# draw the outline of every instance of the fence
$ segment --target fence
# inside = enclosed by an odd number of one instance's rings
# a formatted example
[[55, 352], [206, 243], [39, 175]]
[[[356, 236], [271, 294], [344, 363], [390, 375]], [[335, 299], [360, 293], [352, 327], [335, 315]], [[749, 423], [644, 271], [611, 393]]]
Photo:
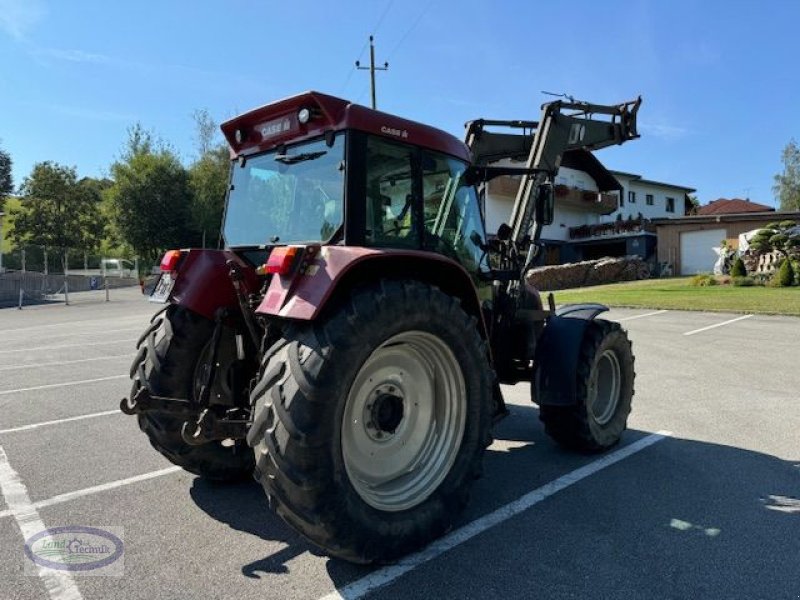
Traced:
[[0, 264], [0, 307], [17, 306], [21, 308], [26, 305], [48, 302], [63, 302], [68, 304], [77, 302], [110, 300], [110, 290], [139, 286], [138, 260], [134, 259], [104, 257], [70, 249], [61, 258], [61, 252], [33, 246], [29, 246], [3, 254]]

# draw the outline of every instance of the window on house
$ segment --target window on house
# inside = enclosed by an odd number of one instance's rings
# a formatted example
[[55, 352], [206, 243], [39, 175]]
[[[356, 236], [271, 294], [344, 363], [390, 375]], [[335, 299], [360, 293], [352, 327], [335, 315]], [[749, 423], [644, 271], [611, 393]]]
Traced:
[[674, 213], [675, 211], [675, 199], [670, 197], [666, 197], [666, 212]]
[[634, 191], [629, 191], [628, 194], [628, 202], [631, 203], [635, 203], [636, 201], [636, 192]]
[[649, 206], [653, 206], [654, 204], [654, 198], [653, 194], [646, 194], [646, 204]]

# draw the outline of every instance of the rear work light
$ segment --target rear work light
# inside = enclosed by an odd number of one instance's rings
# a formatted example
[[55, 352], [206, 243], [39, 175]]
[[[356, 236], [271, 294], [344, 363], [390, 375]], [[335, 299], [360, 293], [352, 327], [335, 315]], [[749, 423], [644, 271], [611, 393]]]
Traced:
[[270, 254], [265, 267], [265, 273], [272, 274], [285, 275], [289, 273], [296, 257], [300, 252], [302, 248], [297, 246], [275, 247]]
[[170, 272], [175, 271], [182, 254], [181, 250], [168, 250], [164, 255], [162, 259], [160, 264], [160, 268], [162, 272]]

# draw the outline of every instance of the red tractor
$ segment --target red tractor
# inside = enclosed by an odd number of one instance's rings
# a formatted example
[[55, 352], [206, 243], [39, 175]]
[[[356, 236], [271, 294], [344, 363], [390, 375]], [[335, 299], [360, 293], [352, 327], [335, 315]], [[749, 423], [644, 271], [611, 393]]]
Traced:
[[[540, 121], [475, 121], [468, 123], [465, 143], [440, 130], [312, 91], [258, 108], [221, 125], [231, 149], [232, 166], [223, 232], [225, 250], [174, 250], [166, 253], [152, 300], [167, 303], [141, 337], [131, 372], [134, 387], [120, 407], [135, 416], [154, 447], [177, 465], [208, 479], [231, 480], [256, 475], [278, 514], [297, 531], [332, 555], [356, 562], [390, 561], [421, 547], [450, 529], [464, 506], [492, 435], [492, 423], [507, 413], [499, 384], [529, 381], [546, 430], [558, 443], [582, 451], [599, 452], [618, 443], [630, 412], [634, 381], [633, 356], [627, 335], [616, 323], [594, 318], [607, 308], [594, 304], [555, 308], [551, 295], [546, 306], [525, 276], [537, 257], [541, 227], [553, 221], [555, 176], [564, 158], [635, 138], [639, 100], [611, 106], [559, 101], [544, 104]], [[501, 175], [519, 175], [520, 185], [508, 224], [491, 236], [485, 234], [482, 193], [486, 181]], [[495, 167], [499, 159], [519, 160], [519, 167]]]

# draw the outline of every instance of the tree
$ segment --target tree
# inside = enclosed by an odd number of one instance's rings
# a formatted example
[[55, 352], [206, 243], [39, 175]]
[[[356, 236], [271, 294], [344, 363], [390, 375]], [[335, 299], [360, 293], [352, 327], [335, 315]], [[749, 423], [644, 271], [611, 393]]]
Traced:
[[225, 198], [228, 186], [230, 163], [230, 157], [227, 145], [219, 141], [217, 125], [207, 110], [198, 110], [193, 113], [196, 129], [198, 159], [189, 167], [189, 182], [193, 198], [191, 211], [194, 229], [199, 233], [202, 246], [215, 245], [221, 229]]
[[0, 147], [0, 210], [2, 210], [6, 196], [12, 193], [13, 189], [12, 168], [12, 160], [9, 154]]
[[758, 231], [750, 241], [750, 247], [758, 253], [764, 253], [776, 251], [783, 255], [785, 258], [796, 257], [800, 254], [800, 228], [794, 221], [786, 220], [785, 221], [770, 223], [765, 228]]
[[218, 140], [218, 127], [216, 122], [207, 109], [197, 109], [192, 113], [192, 117], [195, 123], [196, 133], [195, 131], [198, 154], [201, 157], [218, 148], [220, 144]]
[[782, 262], [774, 278], [775, 284], [780, 287], [787, 287], [792, 286], [794, 282], [795, 274], [790, 260], [787, 259]]
[[230, 165], [229, 153], [226, 147], [217, 147], [207, 153], [189, 168], [189, 182], [193, 199], [191, 212], [194, 229], [201, 235], [203, 245], [215, 245], [221, 229], [226, 191], [227, 191]]
[[165, 249], [190, 245], [197, 239], [192, 226], [190, 211], [191, 194], [186, 171], [172, 150], [162, 145], [156, 147], [151, 134], [137, 125], [129, 130], [129, 138], [120, 160], [113, 164], [111, 168], [113, 183], [108, 192], [112, 204], [115, 224], [120, 236], [142, 257], [154, 263]]
[[14, 228], [12, 236], [17, 245], [31, 244], [51, 248], [58, 248], [63, 259], [65, 249], [95, 250], [104, 234], [105, 223], [99, 209], [101, 194], [85, 179], [78, 182], [75, 167], [68, 167], [51, 162], [43, 162], [34, 165], [31, 175], [25, 178], [21, 187], [22, 198], [20, 208], [13, 213]]
[[782, 153], [781, 159], [784, 166], [783, 172], [774, 176], [775, 184], [773, 187], [773, 191], [779, 203], [781, 210], [790, 211], [795, 211], [800, 210], [800, 147], [793, 138], [786, 146]]
[[730, 276], [737, 277], [743, 277], [747, 275], [746, 268], [744, 262], [741, 257], [736, 257], [731, 268]]
[[699, 209], [700, 205], [700, 201], [696, 195], [687, 195], [686, 197], [691, 205], [688, 214], [692, 215], [697, 214], [697, 210]]

